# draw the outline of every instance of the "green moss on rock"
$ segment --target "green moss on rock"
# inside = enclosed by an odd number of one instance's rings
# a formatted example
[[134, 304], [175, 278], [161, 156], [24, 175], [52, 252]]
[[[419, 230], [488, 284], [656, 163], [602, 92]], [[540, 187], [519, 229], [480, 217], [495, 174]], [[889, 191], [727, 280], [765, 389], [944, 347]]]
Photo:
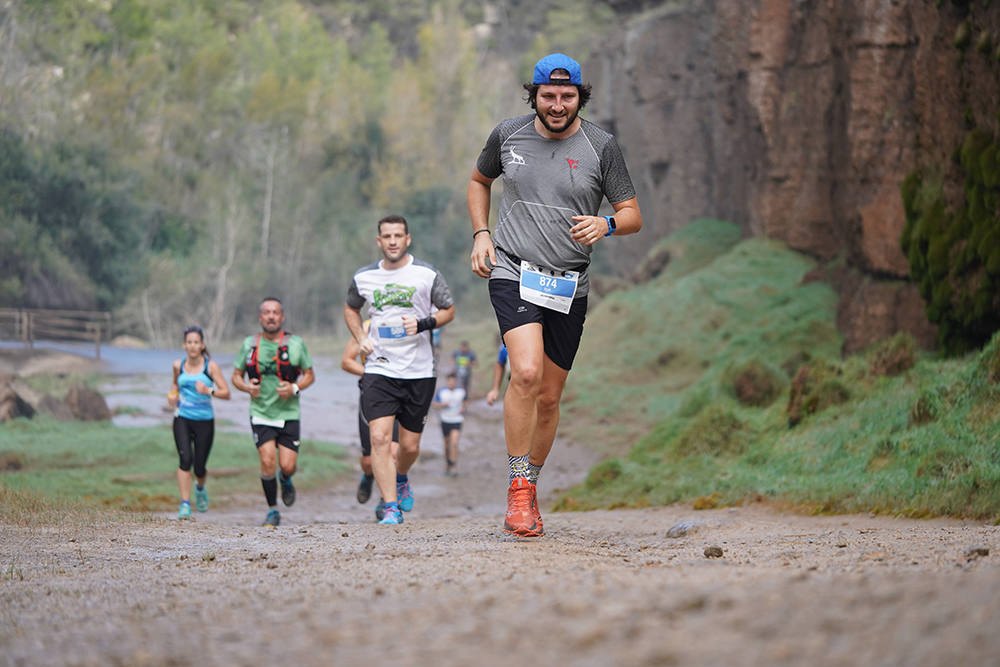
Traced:
[[989, 52], [992, 45], [992, 36], [988, 29], [980, 32], [976, 39], [975, 50], [980, 53], [985, 54]]
[[963, 50], [967, 49], [971, 41], [971, 27], [968, 21], [962, 21], [956, 29], [953, 41], [954, 46], [959, 50]]
[[963, 201], [950, 202], [946, 199], [940, 180], [918, 171], [908, 174], [901, 186], [906, 222], [899, 242], [910, 264], [911, 275], [925, 301], [928, 318], [939, 325], [938, 338], [945, 352], [955, 354], [982, 346], [1000, 326], [1000, 146], [991, 132], [978, 128], [968, 132], [957, 152], [959, 167], [964, 174]]

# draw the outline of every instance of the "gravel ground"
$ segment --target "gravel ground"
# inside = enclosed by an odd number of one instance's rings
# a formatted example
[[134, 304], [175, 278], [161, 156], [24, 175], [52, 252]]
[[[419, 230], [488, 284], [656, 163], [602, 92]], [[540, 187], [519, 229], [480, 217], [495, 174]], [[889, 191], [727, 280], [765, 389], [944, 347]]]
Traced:
[[[868, 516], [804, 517], [758, 505], [696, 512], [687, 506], [575, 513], [545, 513], [545, 538], [515, 539], [501, 531], [505, 486], [500, 410], [474, 403], [463, 438], [459, 477], [444, 477], [437, 420], [428, 425], [425, 452], [412, 473], [417, 505], [398, 528], [374, 524], [373, 500], [362, 506], [354, 500], [355, 479], [346, 479], [322, 492], [301, 492], [277, 529], [257, 526], [265, 512], [261, 495], [215, 499], [210, 511], [184, 523], [167, 514], [118, 523], [102, 518], [92, 525], [68, 522], [30, 527], [0, 525], [0, 665], [345, 664], [391, 660], [394, 664], [487, 665], [520, 662], [584, 665], [630, 664], [893, 665], [1000, 664], [1000, 562], [996, 550], [998, 527], [953, 520], [917, 521]], [[557, 489], [580, 480], [596, 457], [584, 447], [559, 441], [541, 479], [543, 510]]]

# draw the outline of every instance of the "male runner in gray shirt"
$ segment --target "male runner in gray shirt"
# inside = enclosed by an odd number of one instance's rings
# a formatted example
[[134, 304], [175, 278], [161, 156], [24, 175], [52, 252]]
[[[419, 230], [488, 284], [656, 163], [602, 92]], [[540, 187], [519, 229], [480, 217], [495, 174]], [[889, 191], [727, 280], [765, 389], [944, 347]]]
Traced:
[[[541, 536], [544, 532], [536, 494], [537, 477], [552, 447], [559, 419], [559, 401], [581, 339], [587, 304], [589, 258], [593, 245], [607, 236], [637, 233], [643, 226], [635, 192], [617, 142], [611, 134], [578, 116], [590, 97], [591, 85], [582, 83], [580, 64], [563, 54], [550, 54], [536, 63], [531, 84], [524, 84], [534, 114], [505, 120], [492, 131], [472, 173], [467, 195], [474, 240], [470, 259], [473, 273], [489, 279], [489, 292], [510, 361], [511, 377], [504, 403], [504, 421], [510, 480], [504, 529], [518, 536]], [[502, 176], [503, 190], [495, 233], [488, 228], [492, 182]], [[604, 197], [613, 206], [614, 216], [596, 215]]]

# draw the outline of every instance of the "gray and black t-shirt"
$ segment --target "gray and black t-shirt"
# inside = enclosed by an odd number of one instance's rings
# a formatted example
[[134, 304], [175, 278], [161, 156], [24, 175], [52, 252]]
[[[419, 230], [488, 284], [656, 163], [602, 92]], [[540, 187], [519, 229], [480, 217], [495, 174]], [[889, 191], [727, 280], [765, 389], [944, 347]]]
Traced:
[[[492, 238], [498, 249], [498, 264], [491, 274], [491, 279], [520, 280], [520, 268], [511, 256], [557, 270], [581, 270], [588, 265], [592, 248], [575, 242], [570, 235], [574, 215], [597, 215], [603, 198], [614, 204], [635, 197], [635, 191], [622, 155], [614, 136], [594, 124], [582, 119], [580, 129], [570, 137], [563, 139], [546, 139], [534, 129], [535, 114], [531, 114], [504, 121], [493, 130], [477, 161], [477, 169], [488, 178], [502, 177], [503, 189], [499, 209], [499, 220]], [[577, 296], [588, 294], [589, 278], [584, 273], [580, 277]]]

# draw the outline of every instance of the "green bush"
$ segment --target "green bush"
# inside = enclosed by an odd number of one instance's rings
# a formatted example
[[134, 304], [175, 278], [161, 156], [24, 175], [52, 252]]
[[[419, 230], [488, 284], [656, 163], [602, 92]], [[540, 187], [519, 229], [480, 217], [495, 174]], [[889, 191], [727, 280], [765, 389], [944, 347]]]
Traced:
[[737, 455], [742, 453], [748, 440], [745, 425], [732, 411], [722, 405], [714, 405], [699, 413], [681, 432], [671, 447], [672, 458], [677, 459], [696, 455], [719, 456]]
[[771, 404], [783, 391], [786, 381], [780, 373], [767, 364], [757, 359], [753, 359], [729, 370], [733, 392], [738, 401], [744, 405], [756, 407], [765, 407]]
[[787, 411], [789, 427], [800, 423], [806, 416], [820, 412], [830, 407], [844, 403], [850, 399], [851, 393], [844, 379], [841, 365], [825, 360], [816, 360], [802, 366], [796, 374], [790, 387]]
[[910, 333], [900, 332], [891, 338], [875, 345], [872, 350], [869, 367], [872, 374], [876, 376], [893, 376], [898, 375], [912, 368], [916, 361], [916, 341]]
[[958, 152], [959, 161], [964, 175], [964, 184], [961, 201], [948, 201], [939, 177], [924, 171], [914, 171], [907, 176], [901, 186], [906, 222], [901, 238], [901, 247], [908, 259], [912, 277], [918, 284], [928, 318], [939, 325], [937, 338], [947, 354], [957, 354], [981, 347], [1000, 327], [1000, 187], [1000, 146], [990, 132], [975, 128], [967, 134]]

